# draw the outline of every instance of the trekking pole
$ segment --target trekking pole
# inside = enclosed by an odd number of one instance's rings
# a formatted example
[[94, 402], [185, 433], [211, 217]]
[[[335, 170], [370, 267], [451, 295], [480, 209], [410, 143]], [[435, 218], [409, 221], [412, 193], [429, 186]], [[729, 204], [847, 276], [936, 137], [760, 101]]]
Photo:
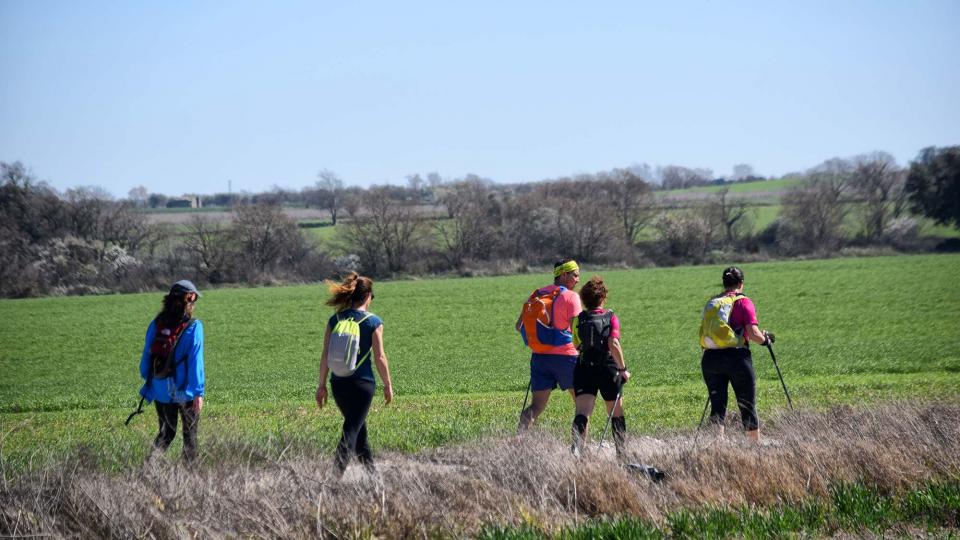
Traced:
[[792, 411], [794, 408], [789, 393], [786, 386], [781, 372], [779, 367], [769, 338], [767, 338], [766, 342], [766, 346], [770, 354], [773, 363], [777, 372], [783, 388], [787, 400], [790, 408]]
[[[598, 449], [602, 447], [602, 443], [608, 428], [611, 424], [613, 415], [616, 409], [616, 407], [622, 396], [623, 383], [619, 382], [618, 391], [614, 403], [609, 414], [606, 422], [600, 439], [598, 445]], [[620, 376], [618, 373], [618, 380]]]
[[709, 392], [708, 390], [708, 394], [703, 410], [698, 426], [697, 430], [699, 431], [702, 427], [703, 422], [705, 418], [706, 413], [710, 403], [710, 397]]
[[521, 423], [522, 423], [524, 411], [525, 411], [527, 402], [532, 386], [532, 376], [529, 382], [521, 409], [520, 414]]

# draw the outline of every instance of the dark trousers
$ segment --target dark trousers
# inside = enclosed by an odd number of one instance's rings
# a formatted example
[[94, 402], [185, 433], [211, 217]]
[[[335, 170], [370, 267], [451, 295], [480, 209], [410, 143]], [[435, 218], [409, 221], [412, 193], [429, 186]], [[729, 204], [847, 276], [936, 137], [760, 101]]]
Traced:
[[370, 408], [375, 390], [375, 382], [357, 378], [332, 378], [331, 383], [331, 390], [336, 404], [344, 417], [342, 436], [337, 447], [335, 462], [337, 467], [341, 472], [345, 469], [350, 458], [351, 453], [355, 453], [359, 461], [369, 468], [373, 467], [373, 458], [368, 442], [366, 425], [365, 421]]
[[193, 410], [193, 401], [182, 403], [163, 403], [155, 401], [159, 424], [159, 432], [154, 442], [155, 449], [166, 450], [175, 438], [179, 415], [183, 421], [183, 456], [186, 461], [193, 461], [196, 456], [197, 434], [199, 419], [199, 414]]
[[710, 421], [714, 423], [722, 423], [725, 419], [728, 397], [728, 384], [733, 387], [745, 430], [754, 430], [758, 428], [758, 419], [756, 411], [756, 386], [751, 354], [749, 348], [732, 348], [728, 349], [709, 349], [704, 352], [701, 365], [704, 380], [709, 392], [711, 407]]

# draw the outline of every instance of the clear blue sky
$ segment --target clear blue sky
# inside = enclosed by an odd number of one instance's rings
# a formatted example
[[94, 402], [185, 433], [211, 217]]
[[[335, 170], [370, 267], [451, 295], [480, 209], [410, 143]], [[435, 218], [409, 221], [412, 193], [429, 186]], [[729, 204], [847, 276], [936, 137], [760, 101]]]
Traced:
[[226, 191], [229, 178], [235, 191], [311, 185], [321, 167], [336, 171], [348, 184], [401, 183], [407, 174], [435, 171], [448, 178], [473, 173], [504, 182], [533, 180], [642, 163], [707, 167], [724, 176], [735, 163], [751, 163], [759, 174], [778, 175], [812, 166], [827, 158], [884, 149], [906, 164], [924, 146], [960, 145], [960, 1], [891, 1], [754, 2], [720, 1], [587, 3], [529, 2], [430, 3], [95, 1], [1, 0], [0, 5], [0, 161], [22, 160], [35, 175], [59, 188], [99, 184], [120, 197], [137, 184], [167, 194]]

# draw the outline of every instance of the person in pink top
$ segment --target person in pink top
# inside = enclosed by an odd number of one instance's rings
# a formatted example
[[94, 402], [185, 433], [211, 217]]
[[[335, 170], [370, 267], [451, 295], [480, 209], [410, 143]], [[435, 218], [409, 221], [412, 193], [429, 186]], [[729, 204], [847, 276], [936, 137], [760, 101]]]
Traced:
[[580, 295], [585, 309], [572, 321], [574, 329], [574, 342], [579, 348], [579, 358], [574, 373], [574, 383], [576, 410], [572, 428], [573, 441], [572, 452], [578, 457], [585, 446], [589, 415], [593, 412], [598, 392], [606, 403], [607, 412], [610, 416], [614, 442], [618, 457], [623, 455], [626, 431], [626, 423], [623, 409], [621, 388], [632, 376], [626, 367], [620, 340], [620, 323], [615, 313], [603, 307], [608, 294], [608, 289], [600, 276], [594, 276], [581, 288]]
[[710, 422], [718, 426], [722, 435], [728, 397], [728, 385], [733, 388], [741, 414], [742, 421], [748, 440], [759, 441], [759, 425], [756, 407], [756, 379], [749, 345], [750, 341], [761, 344], [766, 344], [769, 338], [772, 343], [773, 335], [760, 330], [755, 307], [751, 299], [743, 295], [744, 277], [742, 270], [736, 267], [729, 267], [723, 271], [722, 279], [725, 291], [721, 295], [737, 297], [731, 308], [728, 323], [737, 335], [742, 337], [740, 345], [734, 347], [705, 349], [701, 363], [703, 378], [708, 389], [711, 407]]
[[[535, 293], [544, 295], [555, 292], [558, 287], [563, 289], [553, 300], [551, 326], [565, 336], [564, 343], [550, 347], [541, 352], [532, 352], [530, 368], [530, 389], [533, 395], [531, 405], [521, 411], [518, 429], [522, 431], [529, 427], [546, 408], [551, 392], [558, 387], [562, 390], [568, 390], [573, 398], [573, 373], [579, 353], [573, 343], [570, 321], [581, 312], [580, 298], [573, 290], [579, 281], [580, 273], [579, 267], [573, 259], [564, 259], [554, 264], [554, 283], [540, 289]], [[519, 320], [516, 328], [521, 329]]]

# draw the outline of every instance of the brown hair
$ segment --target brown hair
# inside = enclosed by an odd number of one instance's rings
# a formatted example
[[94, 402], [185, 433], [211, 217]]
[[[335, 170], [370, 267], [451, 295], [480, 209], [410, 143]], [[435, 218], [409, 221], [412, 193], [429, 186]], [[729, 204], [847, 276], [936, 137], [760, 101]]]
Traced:
[[735, 266], [731, 266], [724, 270], [722, 277], [723, 284], [726, 289], [732, 289], [737, 287], [744, 282], [744, 276], [742, 270]]
[[591, 310], [599, 308], [601, 304], [607, 296], [608, 290], [603, 281], [602, 276], [593, 276], [588, 282], [581, 287], [580, 294], [581, 299], [586, 309]]
[[190, 292], [174, 292], [172, 291], [163, 297], [163, 305], [161, 310], [157, 317], [158, 323], [165, 328], [172, 328], [177, 326], [186, 319], [186, 311], [187, 297], [194, 294]]
[[343, 311], [363, 302], [369, 294], [372, 294], [373, 281], [369, 277], [361, 276], [355, 272], [350, 272], [340, 284], [329, 280], [324, 281], [331, 295], [331, 296], [325, 303], [330, 306], [336, 307], [337, 311]]

